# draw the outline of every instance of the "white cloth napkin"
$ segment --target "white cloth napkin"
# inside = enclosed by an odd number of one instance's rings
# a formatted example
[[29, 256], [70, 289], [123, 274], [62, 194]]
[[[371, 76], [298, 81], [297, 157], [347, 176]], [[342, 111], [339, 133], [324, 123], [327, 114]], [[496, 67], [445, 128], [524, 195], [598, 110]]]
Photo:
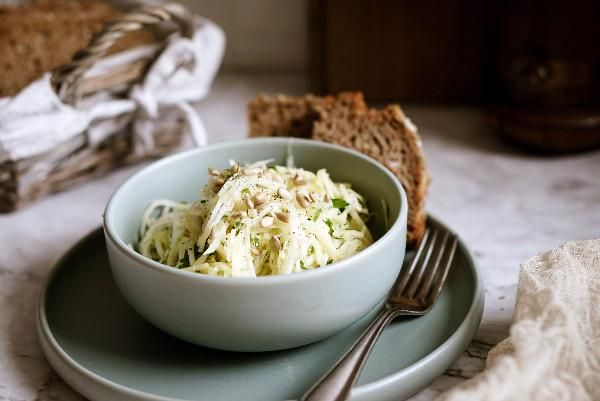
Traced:
[[[0, 161], [23, 159], [44, 153], [86, 130], [88, 142], [94, 145], [122, 129], [124, 123], [133, 120], [134, 152], [142, 155], [153, 147], [152, 138], [154, 123], [159, 116], [162, 106], [179, 109], [187, 123], [188, 131], [198, 146], [206, 145], [207, 140], [205, 130], [200, 118], [188, 102], [199, 100], [205, 97], [221, 62], [225, 40], [223, 32], [218, 26], [206, 19], [197, 16], [195, 32], [192, 39], [175, 36], [171, 37], [168, 44], [150, 68], [143, 81], [132, 88], [128, 97], [124, 99], [100, 94], [96, 99], [92, 98], [75, 108], [61, 102], [50, 86], [50, 74], [46, 74], [26, 87], [16, 97], [0, 99]], [[89, 71], [89, 77], [118, 65], [122, 65], [136, 59], [147, 57], [152, 48], [143, 48], [129, 51], [106, 59]], [[128, 115], [129, 121], [114, 118]]]
[[551, 251], [545, 252], [521, 265], [515, 310], [509, 337], [489, 352], [486, 369], [482, 373], [441, 395], [437, 401], [469, 401], [473, 400], [498, 401], [518, 400], [553, 401], [585, 401], [600, 400], [600, 239], [568, 243]]

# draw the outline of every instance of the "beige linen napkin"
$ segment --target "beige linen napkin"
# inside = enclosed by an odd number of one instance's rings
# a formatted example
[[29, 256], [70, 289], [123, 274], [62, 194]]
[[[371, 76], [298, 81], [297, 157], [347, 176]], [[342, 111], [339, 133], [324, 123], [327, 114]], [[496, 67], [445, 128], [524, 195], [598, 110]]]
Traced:
[[543, 253], [521, 265], [515, 310], [509, 337], [489, 352], [485, 371], [441, 395], [437, 401], [460, 401], [483, 400], [487, 401], [530, 400], [540, 401], [567, 400], [587, 401], [600, 400], [600, 240], [570, 242], [558, 248]]

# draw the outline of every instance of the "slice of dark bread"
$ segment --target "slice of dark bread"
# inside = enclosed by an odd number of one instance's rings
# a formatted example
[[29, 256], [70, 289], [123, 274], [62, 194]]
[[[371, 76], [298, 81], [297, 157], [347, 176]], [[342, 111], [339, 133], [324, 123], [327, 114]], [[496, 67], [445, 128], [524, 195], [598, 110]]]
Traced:
[[271, 97], [260, 95], [248, 104], [247, 112], [251, 137], [266, 136], [288, 136], [308, 138], [312, 137], [313, 124], [319, 117], [318, 109], [322, 112], [326, 112], [339, 118], [355, 113], [366, 112], [367, 107], [361, 92], [345, 92], [334, 96], [319, 96], [309, 95], [302, 97], [296, 97], [281, 95]]
[[361, 92], [346, 92], [338, 95], [321, 97], [310, 95], [303, 97], [293, 97], [281, 95], [272, 97], [260, 96], [248, 104], [248, 114], [250, 129], [250, 136], [290, 136], [310, 138], [338, 144], [356, 149], [379, 161], [391, 170], [401, 181], [406, 191], [409, 205], [407, 243], [412, 247], [418, 243], [424, 234], [426, 223], [425, 202], [429, 180], [420, 138], [416, 128], [404, 114], [399, 106], [391, 105], [381, 110], [368, 109]]
[[312, 138], [345, 146], [355, 149], [377, 160], [393, 172], [402, 183], [406, 191], [409, 206], [408, 219], [407, 241], [410, 246], [415, 246], [423, 236], [426, 224], [425, 202], [429, 180], [420, 138], [416, 128], [404, 114], [399, 105], [390, 105], [381, 110], [370, 109], [365, 112], [355, 113], [348, 117], [339, 118], [326, 111], [317, 109], [321, 117], [314, 122]]

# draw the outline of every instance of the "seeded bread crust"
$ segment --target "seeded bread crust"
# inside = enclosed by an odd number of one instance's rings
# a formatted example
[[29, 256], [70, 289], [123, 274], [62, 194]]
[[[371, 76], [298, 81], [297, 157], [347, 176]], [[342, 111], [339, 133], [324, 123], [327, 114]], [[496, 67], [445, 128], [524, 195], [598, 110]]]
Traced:
[[424, 233], [426, 224], [425, 202], [429, 180], [420, 137], [416, 128], [405, 115], [398, 105], [390, 105], [381, 110], [368, 109], [361, 92], [347, 92], [334, 96], [317, 97], [310, 95], [299, 98], [280, 95], [275, 97], [259, 96], [248, 105], [248, 115], [250, 126], [250, 136], [292, 136], [316, 139], [356, 149], [381, 162], [397, 176], [406, 190], [409, 205], [407, 243], [412, 247], [418, 244]]
[[[14, 96], [24, 87], [45, 73], [69, 62], [76, 51], [85, 47], [94, 33], [99, 31], [105, 23], [122, 14], [108, 3], [97, 0], [32, 0], [16, 6], [0, 5], [0, 97]], [[137, 31], [127, 35], [111, 48], [109, 54], [142, 44], [152, 43], [153, 35], [145, 31]]]

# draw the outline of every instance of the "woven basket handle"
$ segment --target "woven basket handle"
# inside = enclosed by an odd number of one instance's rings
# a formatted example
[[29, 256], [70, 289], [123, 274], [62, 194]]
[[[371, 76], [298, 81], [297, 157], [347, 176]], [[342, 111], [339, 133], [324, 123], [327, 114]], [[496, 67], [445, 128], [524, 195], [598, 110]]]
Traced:
[[193, 34], [193, 27], [192, 14], [183, 6], [177, 3], [169, 3], [159, 6], [148, 6], [137, 9], [105, 25], [102, 30], [94, 35], [87, 47], [75, 53], [71, 61], [53, 72], [51, 82], [61, 100], [72, 105], [79, 99], [78, 87], [84, 75], [121, 37], [130, 32], [138, 30], [148, 25], [158, 24], [169, 21], [173, 21], [177, 23], [182, 35], [190, 38]]

